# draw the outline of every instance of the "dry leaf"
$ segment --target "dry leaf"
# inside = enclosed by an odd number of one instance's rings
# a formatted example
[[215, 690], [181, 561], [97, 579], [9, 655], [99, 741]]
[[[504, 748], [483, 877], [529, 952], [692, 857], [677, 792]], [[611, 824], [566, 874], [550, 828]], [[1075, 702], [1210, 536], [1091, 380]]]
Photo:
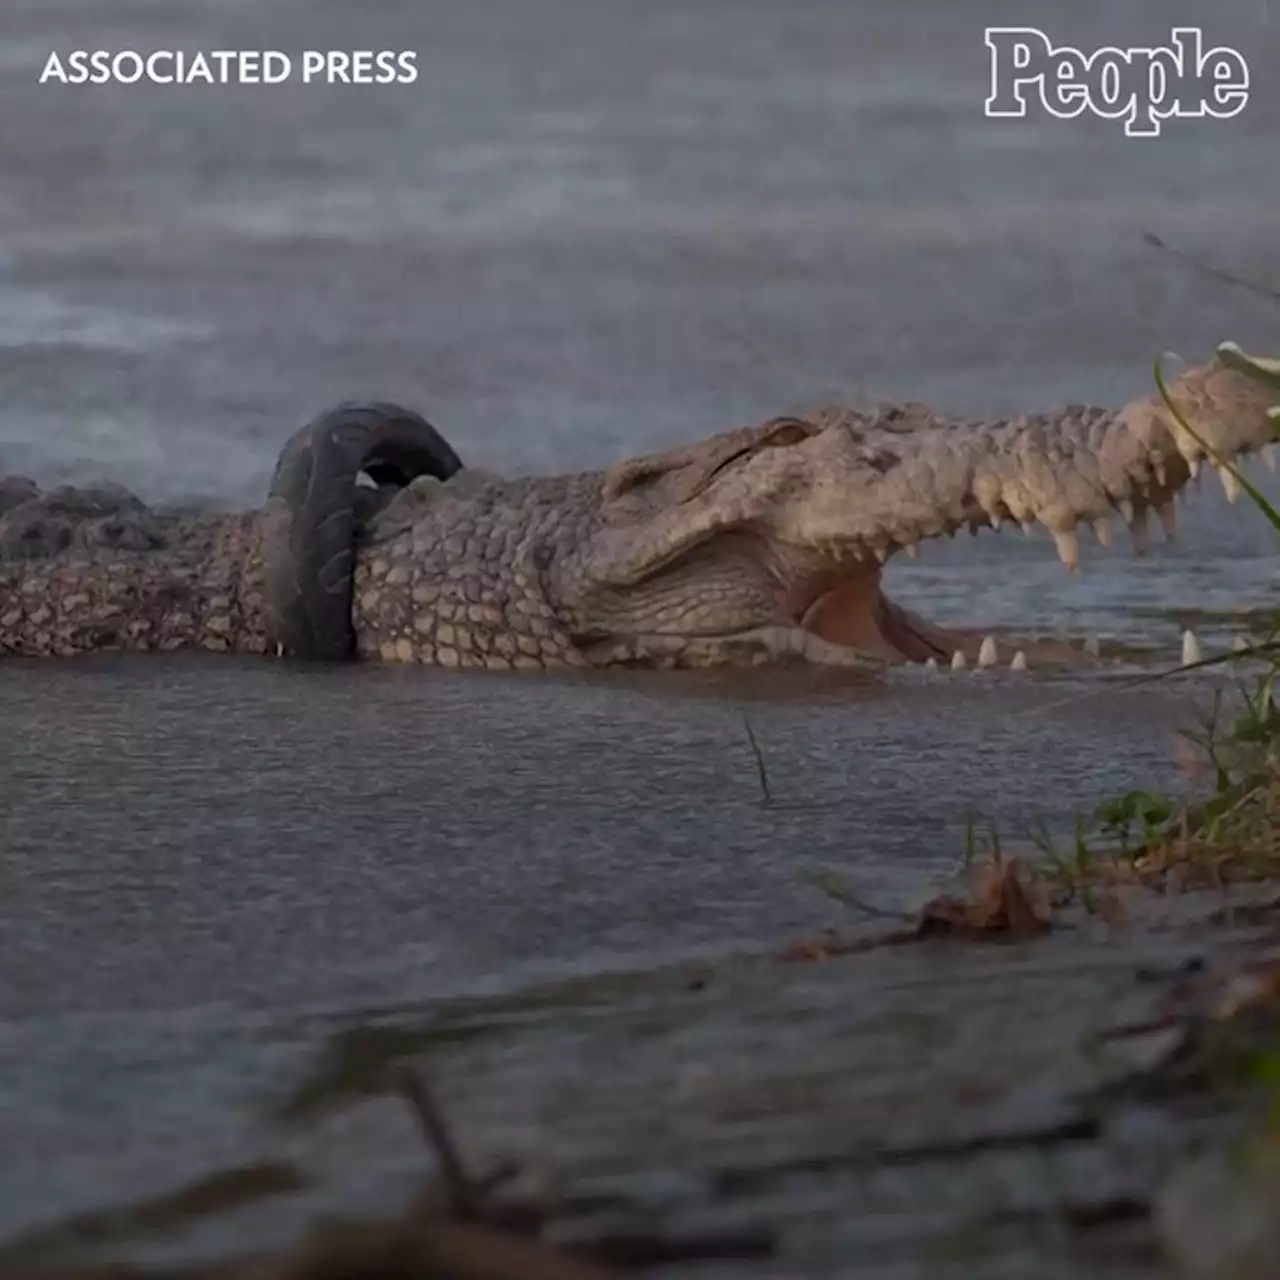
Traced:
[[1047, 896], [1030, 871], [1018, 858], [990, 860], [977, 868], [971, 893], [965, 898], [943, 895], [926, 904], [917, 927], [918, 936], [1008, 934], [1016, 936], [1035, 936], [1047, 931], [1051, 924]]

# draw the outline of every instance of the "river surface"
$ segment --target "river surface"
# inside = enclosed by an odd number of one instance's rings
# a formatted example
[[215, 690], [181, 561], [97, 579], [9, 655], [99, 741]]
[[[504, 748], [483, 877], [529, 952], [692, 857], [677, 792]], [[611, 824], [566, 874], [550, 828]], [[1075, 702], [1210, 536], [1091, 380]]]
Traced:
[[[578, 470], [804, 405], [877, 396], [925, 400], [966, 415], [1145, 395], [1160, 350], [1202, 360], [1221, 338], [1275, 351], [1277, 308], [1143, 245], [1143, 231], [1275, 287], [1280, 168], [1266, 159], [1277, 129], [1280, 17], [1264, 0], [1045, 4], [559, 0], [460, 4], [117, 0], [6, 0], [0, 67], [0, 467], [49, 482], [111, 476], [149, 498], [257, 502], [284, 437], [311, 414], [345, 397], [397, 398], [426, 412], [471, 463], [506, 471]], [[909, 908], [959, 859], [969, 811], [1016, 826], [1039, 813], [1056, 829], [1118, 787], [1185, 785], [1173, 744], [1195, 701], [1188, 686], [1134, 689], [1124, 678], [978, 674], [869, 681], [526, 680], [363, 669], [315, 674], [235, 661], [94, 661], [0, 666], [0, 1236], [258, 1155], [261, 1102], [342, 1026], [440, 1000], [747, 948], [826, 922], [831, 907], [802, 877], [808, 867], [838, 867], [874, 899]], [[1179, 539], [1142, 558], [1086, 545], [1080, 574], [1066, 576], [1045, 539], [989, 536], [932, 547], [888, 575], [895, 594], [936, 620], [1100, 637], [1171, 658], [1186, 623], [1221, 645], [1275, 589], [1274, 535], [1247, 503], [1230, 508], [1211, 479], [1185, 508]], [[1249, 108], [1236, 120], [1170, 122], [1160, 140], [1134, 141], [1109, 122], [986, 121], [984, 24], [1038, 25], [1063, 44], [1158, 44], [1181, 22], [1246, 52], [1256, 72]], [[79, 87], [36, 83], [50, 49], [415, 49], [421, 77], [410, 87]], [[768, 805], [746, 723], [764, 757]]]

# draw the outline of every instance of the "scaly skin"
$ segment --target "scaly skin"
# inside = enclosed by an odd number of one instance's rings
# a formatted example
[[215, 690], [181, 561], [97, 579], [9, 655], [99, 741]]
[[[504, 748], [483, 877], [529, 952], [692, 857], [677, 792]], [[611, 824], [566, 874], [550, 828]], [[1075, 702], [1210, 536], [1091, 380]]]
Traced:
[[41, 495], [11, 477], [0, 477], [0, 653], [55, 656], [110, 649], [173, 651], [194, 648], [220, 652], [266, 653], [262, 559], [257, 514], [167, 516], [152, 511], [116, 485], [84, 489], [58, 488]]
[[[353, 619], [359, 656], [456, 668], [547, 669], [626, 665], [673, 667], [799, 661], [846, 666], [978, 654], [978, 634], [944, 632], [897, 608], [879, 590], [883, 560], [925, 538], [1009, 520], [1046, 525], [1069, 569], [1077, 561], [1076, 524], [1089, 522], [1106, 541], [1113, 513], [1122, 511], [1141, 550], [1150, 508], [1171, 524], [1174, 501], [1203, 453], [1154, 395], [1117, 412], [1077, 406], [1001, 422], [961, 422], [914, 404], [874, 413], [830, 410], [723, 433], [691, 446], [622, 463], [602, 473], [505, 480], [465, 470], [447, 482], [415, 480], [364, 526], [356, 558]], [[180, 518], [152, 513], [121, 490], [60, 491], [33, 499], [28, 482], [0, 479], [0, 651], [49, 656], [105, 648], [269, 652], [259, 519], [253, 515]], [[1194, 427], [1225, 458], [1259, 449], [1274, 438], [1266, 412], [1275, 392], [1216, 360], [1177, 379], [1172, 394]]]

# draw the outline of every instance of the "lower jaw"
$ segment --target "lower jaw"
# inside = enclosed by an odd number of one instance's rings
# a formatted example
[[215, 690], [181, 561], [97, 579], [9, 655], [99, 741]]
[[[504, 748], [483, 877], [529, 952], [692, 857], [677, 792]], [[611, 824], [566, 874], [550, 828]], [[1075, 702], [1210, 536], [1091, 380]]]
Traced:
[[1009, 666], [1020, 653], [1027, 664], [1086, 665], [1099, 661], [1097, 654], [1061, 641], [1005, 635], [998, 638], [991, 632], [939, 628], [885, 600], [886, 612], [894, 617], [889, 626], [890, 642], [900, 655], [900, 661], [912, 663], [928, 662], [931, 658], [939, 662], [954, 663], [956, 653], [961, 654], [967, 663]]
[[890, 661], [895, 656], [904, 662], [921, 663], [931, 658], [950, 661], [955, 651], [966, 652], [966, 644], [972, 639], [961, 632], [935, 627], [881, 596], [880, 606], [877, 610], [877, 627]]
[[978, 630], [945, 628], [931, 623], [889, 600], [877, 589], [875, 601], [854, 612], [810, 610], [801, 625], [827, 641], [856, 649], [888, 663], [912, 664], [935, 663], [959, 665], [957, 654], [968, 664], [1009, 666], [1021, 652], [1024, 662], [1079, 665], [1098, 661], [1095, 655], [1062, 642], [1004, 636], [998, 639], [991, 633]]

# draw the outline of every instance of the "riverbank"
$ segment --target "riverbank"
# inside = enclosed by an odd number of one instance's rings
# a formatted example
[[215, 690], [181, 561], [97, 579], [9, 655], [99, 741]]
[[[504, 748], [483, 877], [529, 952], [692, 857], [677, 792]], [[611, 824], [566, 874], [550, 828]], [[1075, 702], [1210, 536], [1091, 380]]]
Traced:
[[[776, 950], [654, 971], [574, 980], [502, 998], [457, 1001], [336, 1029], [307, 1071], [282, 1084], [263, 1121], [277, 1133], [274, 1159], [202, 1180], [172, 1196], [28, 1233], [0, 1251], [0, 1275], [93, 1264], [99, 1274], [335, 1275], [398, 1274], [477, 1276], [910, 1276], [1165, 1277], [1189, 1259], [1211, 1260], [1192, 1275], [1217, 1276], [1222, 1251], [1275, 1248], [1269, 1212], [1280, 1023], [1280, 891], [1270, 884], [1167, 895], [1125, 888], [1126, 918], [1107, 921], [1079, 904], [1046, 909], [1041, 884], [1019, 871], [1025, 906], [984, 914], [994, 879], [981, 870], [978, 896], [934, 900], [915, 923], [865, 922]], [[366, 1224], [299, 1246], [316, 1217], [337, 1214]], [[432, 1103], [405, 1101], [405, 1081], [427, 1072]], [[947, 927], [945, 901], [971, 909], [967, 929]], [[418, 1128], [424, 1112], [441, 1117], [451, 1136], [442, 1147], [429, 1114], [425, 1149]], [[369, 1227], [409, 1206], [393, 1226]], [[223, 1270], [246, 1254], [253, 1269]], [[585, 1260], [575, 1269], [548, 1249]], [[463, 1173], [439, 1156], [454, 1149]], [[1239, 1221], [1223, 1219], [1224, 1194]]]

